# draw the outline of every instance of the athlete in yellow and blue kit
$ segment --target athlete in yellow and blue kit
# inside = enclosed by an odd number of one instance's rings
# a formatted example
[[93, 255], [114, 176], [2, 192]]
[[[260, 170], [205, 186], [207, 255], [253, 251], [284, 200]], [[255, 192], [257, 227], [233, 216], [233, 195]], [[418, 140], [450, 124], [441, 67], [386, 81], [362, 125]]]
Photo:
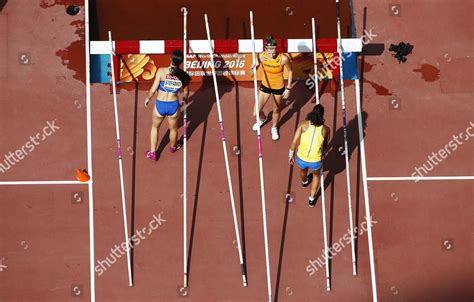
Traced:
[[321, 104], [317, 104], [314, 108], [307, 116], [305, 121], [300, 122], [294, 136], [289, 152], [289, 160], [290, 164], [294, 164], [294, 155], [296, 146], [299, 140], [299, 143], [296, 158], [296, 162], [300, 170], [300, 175], [303, 187], [308, 186], [312, 181], [311, 191], [309, 199], [309, 206], [314, 207], [316, 203], [316, 199], [315, 197], [320, 181], [320, 175], [324, 151], [327, 147], [330, 134], [330, 128], [324, 124], [324, 108]]
[[[157, 97], [152, 115], [152, 125], [150, 135], [150, 149], [144, 154], [147, 158], [153, 161], [157, 161], [157, 155], [158, 131], [166, 116], [167, 117], [169, 126], [170, 152], [174, 153], [181, 147], [177, 141], [178, 135], [178, 122], [181, 112], [179, 109], [180, 106], [185, 106], [189, 94], [189, 90], [188, 86], [191, 80], [190, 76], [180, 68], [185, 56], [181, 50], [174, 50], [171, 56], [169, 67], [159, 68], [155, 75], [155, 79], [145, 101], [145, 106], [147, 106], [152, 98], [157, 93]], [[178, 93], [183, 90], [183, 99], [181, 103], [178, 99]]]

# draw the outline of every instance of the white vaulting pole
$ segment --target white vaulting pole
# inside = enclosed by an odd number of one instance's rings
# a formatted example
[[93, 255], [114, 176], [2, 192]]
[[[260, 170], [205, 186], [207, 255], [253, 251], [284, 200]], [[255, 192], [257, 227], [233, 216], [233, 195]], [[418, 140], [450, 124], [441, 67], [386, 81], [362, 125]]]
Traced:
[[[259, 168], [260, 180], [261, 194], [262, 212], [264, 235], [265, 256], [267, 276], [268, 302], [272, 301], [271, 277], [270, 270], [269, 248], [268, 243], [267, 221], [266, 212], [266, 205], [264, 184], [263, 163], [263, 154], [261, 138], [261, 128], [257, 127], [258, 150], [259, 156]], [[257, 74], [256, 66], [257, 60], [256, 61], [255, 45], [254, 28], [253, 17], [253, 13], [254, 12], [250, 11], [251, 38], [252, 40], [252, 51], [253, 73], [254, 89], [255, 105], [256, 111], [254, 112], [259, 112], [258, 105]], [[256, 121], [258, 125], [260, 115], [256, 114]]]
[[239, 257], [241, 268], [243, 282], [243, 286], [247, 286], [247, 281], [245, 269], [245, 265], [243, 261], [243, 257], [238, 224], [235, 206], [234, 196], [231, 177], [226, 144], [224, 132], [223, 122], [217, 80], [215, 71], [214, 58], [214, 53], [212, 45], [209, 26], [207, 14], [205, 14], [205, 24], [206, 28], [209, 51], [213, 81], [217, 107], [218, 111], [218, 122], [220, 127], [221, 133], [221, 137], [224, 154], [225, 163], [231, 204], [234, 224], [235, 231]]
[[[183, 260], [184, 278], [184, 282], [183, 286], [186, 288], [188, 286], [187, 269], [187, 113], [186, 104], [184, 104], [183, 121], [184, 125], [183, 146]], [[183, 60], [184, 71], [186, 71], [187, 51], [187, 9], [183, 7], [181, 10], [183, 13], [183, 44], [184, 52], [183, 50], [184, 62]]]
[[84, 19], [85, 27], [85, 46], [86, 92], [86, 121], [87, 143], [87, 151], [88, 173], [90, 177], [88, 184], [88, 192], [89, 206], [88, 210], [89, 222], [89, 241], [90, 257], [89, 261], [90, 269], [90, 301], [95, 302], [95, 253], [94, 230], [94, 216], [93, 181], [92, 158], [92, 134], [91, 111], [90, 62], [90, 46], [89, 23], [89, 1], [87, 0], [84, 3], [84, 11], [85, 15]]
[[[323, 169], [323, 165], [321, 165], [321, 176], [320, 187], [322, 203], [322, 215], [323, 225], [324, 245], [325, 257], [326, 279], [326, 286], [327, 291], [331, 291], [330, 278], [329, 265], [328, 250], [326, 217], [325, 194], [324, 176]], [[316, 19], [312, 18], [312, 34], [314, 66], [315, 95], [317, 104], [320, 104], [317, 67], [317, 58], [316, 35], [316, 29], [315, 20]]]
[[367, 181], [414, 181], [415, 183], [419, 181], [442, 181], [463, 180], [474, 180], [474, 176], [426, 176], [420, 175], [422, 176], [418, 176], [396, 177], [367, 177]]
[[128, 229], [127, 216], [125, 195], [124, 182], [123, 170], [122, 161], [122, 153], [120, 135], [120, 131], [118, 117], [119, 119], [118, 112], [117, 97], [116, 88], [114, 64], [113, 60], [114, 52], [114, 48], [113, 44], [112, 35], [110, 31], [108, 32], [111, 49], [110, 53], [111, 75], [113, 94], [114, 105], [115, 121], [117, 142], [120, 179], [121, 193], [123, 216], [124, 230], [126, 246], [127, 260], [128, 269], [129, 285], [133, 287], [133, 283], [131, 270], [130, 241], [128, 233]]
[[367, 231], [368, 238], [369, 256], [373, 300], [373, 302], [377, 302], [377, 292], [376, 275], [375, 268], [374, 253], [372, 231], [372, 218], [370, 208], [369, 195], [367, 179], [367, 173], [365, 151], [365, 146], [363, 125], [361, 108], [360, 91], [360, 82], [358, 78], [355, 81], [356, 96], [356, 100], [358, 121], [358, 127], [360, 143], [361, 161], [364, 195], [364, 199], [366, 215]]
[[343, 125], [344, 141], [345, 153], [346, 175], [347, 185], [348, 199], [349, 219], [350, 227], [351, 243], [353, 271], [353, 275], [357, 275], [356, 259], [355, 253], [354, 236], [353, 217], [352, 210], [351, 189], [350, 178], [349, 159], [348, 140], [346, 116], [346, 111], [344, 89], [343, 66], [343, 53], [341, 35], [340, 23], [339, 4], [339, 0], [336, 0], [337, 29], [338, 35], [338, 46], [340, 74], [341, 99], [342, 103], [342, 113]]

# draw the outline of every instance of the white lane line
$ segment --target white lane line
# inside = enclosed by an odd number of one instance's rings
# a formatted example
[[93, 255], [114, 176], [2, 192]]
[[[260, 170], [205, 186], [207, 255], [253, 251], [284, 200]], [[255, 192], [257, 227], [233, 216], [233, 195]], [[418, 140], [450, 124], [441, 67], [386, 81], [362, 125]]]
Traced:
[[367, 169], [366, 156], [363, 124], [362, 117], [361, 96], [360, 85], [360, 81], [358, 78], [355, 82], [356, 99], [356, 103], [358, 122], [358, 130], [360, 142], [361, 163], [363, 183], [364, 199], [366, 215], [367, 228], [369, 255], [369, 259], [371, 275], [372, 295], [372, 301], [377, 302], [378, 298], [377, 293], [376, 272], [375, 265], [375, 259], [373, 243], [372, 230], [372, 218], [370, 208], [369, 193], [368, 184]]
[[6, 186], [13, 185], [56, 185], [54, 184], [61, 185], [76, 185], [80, 184], [84, 185], [89, 183], [89, 182], [69, 181], [0, 181], [0, 185]]
[[86, 75], [86, 117], [87, 139], [87, 149], [88, 171], [90, 178], [88, 185], [88, 192], [89, 206], [88, 210], [89, 218], [89, 234], [90, 256], [90, 301], [95, 302], [95, 276], [94, 265], [95, 261], [94, 246], [94, 217], [93, 186], [92, 152], [91, 125], [91, 106], [90, 63], [90, 47], [89, 24], [89, 1], [84, 1], [85, 19], [84, 21], [85, 25], [85, 53]]
[[474, 180], [474, 176], [426, 176], [424, 177], [367, 177], [367, 181], [427, 181], [446, 180]]

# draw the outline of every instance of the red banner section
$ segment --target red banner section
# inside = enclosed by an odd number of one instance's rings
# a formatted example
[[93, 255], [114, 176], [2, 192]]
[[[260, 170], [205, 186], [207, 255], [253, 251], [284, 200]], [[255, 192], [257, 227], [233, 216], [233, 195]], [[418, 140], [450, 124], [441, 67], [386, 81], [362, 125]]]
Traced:
[[[130, 54], [122, 56], [120, 67], [120, 82], [130, 82], [134, 80], [141, 81], [152, 81], [158, 68], [169, 66], [170, 55], [162, 55]], [[213, 58], [217, 77], [224, 77], [229, 80], [234, 81], [249, 81], [253, 80], [251, 74], [252, 58], [252, 54], [245, 54], [230, 53], [226, 54], [215, 54]], [[186, 69], [193, 81], [200, 82], [203, 78], [212, 76], [211, 63], [209, 54], [187, 54]], [[314, 71], [313, 55], [309, 53], [289, 53], [288, 55], [291, 59], [293, 71], [293, 78], [296, 80], [306, 80]], [[319, 79], [332, 79], [337, 66], [334, 62], [337, 54], [329, 52], [327, 53], [317, 53], [317, 58], [319, 74]], [[261, 81], [262, 75], [262, 69], [260, 68], [257, 73], [257, 79]], [[284, 76], [286, 80], [289, 72], [285, 69]]]

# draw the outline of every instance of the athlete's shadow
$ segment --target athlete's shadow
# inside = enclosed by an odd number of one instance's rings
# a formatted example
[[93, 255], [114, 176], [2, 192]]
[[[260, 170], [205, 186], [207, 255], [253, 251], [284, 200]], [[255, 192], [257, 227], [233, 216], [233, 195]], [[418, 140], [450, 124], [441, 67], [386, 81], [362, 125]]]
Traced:
[[[359, 230], [359, 208], [361, 196], [360, 191], [361, 193], [361, 153], [360, 148], [358, 148], [357, 157], [357, 174], [356, 193], [355, 216], [354, 224]], [[360, 68], [360, 89], [359, 93], [361, 110], [363, 110], [363, 103], [364, 99], [363, 94], [364, 96], [363, 90], [365, 58], [364, 50], [361, 55]], [[356, 261], [356, 266], [358, 263], [357, 261], [358, 257], [358, 252], [359, 236], [355, 236], [354, 242]], [[367, 11], [366, 6], [363, 11], [363, 28], [362, 32], [366, 33]], [[353, 36], [355, 39], [355, 35]], [[355, 26], [354, 24], [354, 30]], [[355, 29], [354, 33], [355, 34]]]
[[[313, 94], [313, 90], [308, 89], [303, 81], [298, 81], [293, 87], [290, 96], [287, 100], [282, 100], [282, 111], [287, 107], [289, 107], [288, 111], [282, 116], [279, 122], [279, 127], [280, 127], [287, 123], [292, 117], [295, 113], [299, 112], [308, 101], [314, 102], [316, 98], [310, 99]], [[321, 97], [328, 85], [328, 81], [319, 81], [323, 83], [319, 86], [321, 86], [319, 90], [319, 96]]]
[[[292, 201], [292, 185], [293, 179], [294, 165], [289, 165], [289, 171], [288, 180], [285, 198], [285, 206], [283, 218], [282, 229], [280, 243], [280, 247], [278, 260], [278, 264], [276, 278], [275, 292], [274, 297], [274, 302], [279, 301], [279, 293], [282, 269], [283, 265], [283, 259], [285, 243], [286, 235], [287, 224], [289, 212], [289, 206]], [[295, 123], [294, 130], [295, 132], [300, 121], [301, 112], [299, 109], [296, 113], [296, 118]]]
[[[194, 132], [203, 122], [207, 120], [213, 106], [216, 102], [214, 88], [212, 83], [212, 79], [206, 79], [201, 86], [190, 98], [192, 102], [187, 108], [187, 120], [188, 118], [187, 137], [188, 139], [192, 138]], [[222, 98], [225, 94], [230, 92], [233, 88], [233, 83], [227, 80], [219, 79], [218, 86], [219, 98]], [[179, 125], [180, 129], [183, 125], [183, 119], [181, 119]], [[183, 137], [180, 137], [179, 141], [182, 141]]]
[[289, 121], [294, 114], [300, 111], [303, 106], [309, 101], [312, 94], [310, 90], [306, 88], [304, 82], [298, 81], [293, 87], [291, 91], [290, 97], [287, 99], [282, 99], [281, 110], [283, 111], [287, 106], [289, 109], [283, 115], [280, 119], [278, 126], [281, 127], [288, 121]]
[[[200, 87], [195, 92], [191, 94], [189, 99], [190, 103], [187, 108], [187, 119], [188, 123], [187, 132], [187, 140], [191, 139], [196, 129], [207, 120], [212, 108], [216, 101], [212, 78], [208, 77], [205, 77], [202, 82]], [[229, 80], [219, 78], [218, 84], [219, 96], [220, 97], [233, 90], [233, 82]], [[169, 129], [164, 134], [157, 150], [158, 159], [165, 148], [169, 143]], [[183, 127], [183, 114], [182, 114], [178, 124], [179, 129]], [[178, 143], [182, 144], [183, 136], [178, 139]], [[220, 58], [216, 58], [216, 63]]]
[[[332, 247], [333, 237], [333, 225], [335, 197], [335, 176], [343, 172], [346, 168], [344, 144], [344, 128], [340, 126], [337, 130], [333, 131], [333, 136], [329, 144], [329, 150], [324, 159], [324, 171], [328, 173], [325, 174], [324, 187], [325, 191], [330, 186], [330, 208], [329, 212], [328, 245]], [[349, 121], [346, 127], [347, 131], [348, 151], [349, 161], [355, 149], [360, 145], [361, 138], [359, 137], [358, 122], [358, 114], [354, 118]], [[357, 192], [355, 209], [356, 213], [356, 225], [357, 227], [358, 216], [359, 192], [358, 187], [360, 182], [358, 174], [356, 182], [357, 187], [356, 194]], [[363, 135], [365, 138], [365, 131], [367, 124], [368, 115], [364, 110], [361, 114], [362, 119]], [[335, 94], [333, 130], [336, 128], [337, 106], [337, 97], [338, 93], [336, 90]], [[331, 273], [332, 263], [331, 258], [329, 258], [328, 263]], [[319, 199], [321, 193], [319, 190], [315, 198]], [[345, 195], [345, 204], [347, 204], [347, 195]], [[351, 198], [355, 195], [351, 192]], [[359, 163], [357, 171], [359, 172]]]
[[[344, 142], [344, 131], [343, 126], [337, 129], [329, 144], [330, 149], [324, 158], [324, 171], [327, 171], [325, 182], [325, 189], [333, 182], [336, 175], [342, 172], [346, 169]], [[358, 131], [358, 117], [357, 115], [348, 122], [346, 129], [347, 129], [348, 153], [350, 159], [354, 151], [359, 145], [360, 141]], [[367, 124], [368, 115], [365, 111], [361, 113], [364, 132], [364, 138], [365, 136], [365, 131]]]

